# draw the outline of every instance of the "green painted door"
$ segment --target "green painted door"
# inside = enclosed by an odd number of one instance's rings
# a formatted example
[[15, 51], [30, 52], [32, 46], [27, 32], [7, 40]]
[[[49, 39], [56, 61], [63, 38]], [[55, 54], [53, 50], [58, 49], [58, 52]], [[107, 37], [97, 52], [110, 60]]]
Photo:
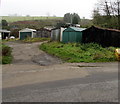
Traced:
[[76, 42], [76, 32], [69, 32], [69, 42], [72, 43]]
[[68, 43], [69, 37], [69, 32], [63, 32], [62, 42], [64, 43]]
[[82, 42], [82, 32], [76, 32], [76, 42]]
[[32, 37], [32, 32], [21, 32], [20, 35], [20, 40], [23, 40], [28, 37]]
[[62, 42], [64, 43], [68, 43], [68, 42], [72, 43], [77, 42], [81, 42], [82, 40], [82, 32], [63, 32]]

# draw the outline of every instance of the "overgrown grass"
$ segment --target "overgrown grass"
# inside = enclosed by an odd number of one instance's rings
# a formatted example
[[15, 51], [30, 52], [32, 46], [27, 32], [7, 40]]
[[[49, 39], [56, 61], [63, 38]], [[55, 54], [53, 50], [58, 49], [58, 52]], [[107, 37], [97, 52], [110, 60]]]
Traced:
[[41, 49], [46, 52], [50, 54], [54, 55], [60, 58], [64, 61], [69, 62], [106, 62], [115, 61], [116, 59], [114, 53], [115, 48], [113, 47], [104, 48], [101, 46], [97, 44], [92, 43], [88, 44], [84, 44], [72, 43], [65, 44], [57, 42], [48, 42], [50, 43], [45, 43], [41, 45], [40, 44], [40, 49]]
[[49, 41], [51, 39], [49, 38], [31, 38], [29, 37], [23, 40], [23, 42], [29, 43], [38, 42]]
[[3, 44], [1, 44], [0, 47], [0, 64], [10, 64], [12, 61], [12, 54], [11, 56], [12, 49], [9, 47]]
[[10, 42], [18, 41], [19, 39], [20, 38], [16, 38], [14, 39], [10, 39], [4, 40], [6, 39], [0, 41], [3, 43]]

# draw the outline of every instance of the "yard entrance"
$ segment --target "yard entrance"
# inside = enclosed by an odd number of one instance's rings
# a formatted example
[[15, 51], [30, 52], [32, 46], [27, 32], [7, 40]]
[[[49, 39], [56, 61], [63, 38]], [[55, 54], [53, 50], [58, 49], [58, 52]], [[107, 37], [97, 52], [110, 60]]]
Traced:
[[31, 65], [36, 64], [34, 65], [38, 64], [43, 66], [47, 65], [51, 65], [61, 63], [61, 61], [59, 59], [49, 55], [44, 52], [40, 50], [39, 49], [39, 45], [43, 43], [42, 42], [30, 43], [13, 42], [12, 42], [7, 42], [9, 43], [5, 43], [14, 49], [13, 50], [12, 54], [14, 58], [12, 64], [23, 64], [21, 65], [27, 64], [31, 64], [29, 65], [33, 64]]

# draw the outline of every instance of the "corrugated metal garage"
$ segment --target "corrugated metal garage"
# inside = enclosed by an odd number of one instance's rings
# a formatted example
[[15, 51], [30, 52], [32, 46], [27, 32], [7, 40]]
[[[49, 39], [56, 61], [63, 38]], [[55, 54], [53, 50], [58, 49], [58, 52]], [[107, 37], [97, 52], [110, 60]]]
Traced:
[[10, 31], [6, 30], [0, 30], [0, 39], [5, 39], [10, 37]]
[[68, 42], [72, 43], [77, 42], [82, 42], [82, 31], [86, 29], [85, 28], [71, 27], [68, 28], [63, 31], [62, 42], [65, 43], [70, 43]]
[[24, 40], [25, 38], [30, 37], [32, 38], [36, 37], [36, 30], [27, 28], [24, 29], [19, 31], [19, 38], [20, 40]]
[[52, 29], [51, 34], [51, 40], [54, 41], [62, 41], [62, 37], [63, 31], [66, 29], [62, 27], [58, 28], [56, 28]]

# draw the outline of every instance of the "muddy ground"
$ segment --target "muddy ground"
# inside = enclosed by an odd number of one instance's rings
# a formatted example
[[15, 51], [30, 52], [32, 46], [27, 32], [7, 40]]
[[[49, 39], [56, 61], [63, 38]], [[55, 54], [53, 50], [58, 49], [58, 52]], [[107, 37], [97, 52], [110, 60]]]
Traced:
[[17, 41], [19, 42], [9, 42], [5, 44], [10, 45], [8, 46], [12, 47], [13, 51], [12, 54], [14, 59], [13, 60], [12, 64], [34, 64], [34, 65], [37, 64], [44, 66], [56, 64], [62, 63], [62, 61], [56, 57], [46, 54], [46, 53], [39, 49], [40, 44], [42, 44], [42, 42], [40, 43], [41, 42], [31, 43], [24, 43]]

